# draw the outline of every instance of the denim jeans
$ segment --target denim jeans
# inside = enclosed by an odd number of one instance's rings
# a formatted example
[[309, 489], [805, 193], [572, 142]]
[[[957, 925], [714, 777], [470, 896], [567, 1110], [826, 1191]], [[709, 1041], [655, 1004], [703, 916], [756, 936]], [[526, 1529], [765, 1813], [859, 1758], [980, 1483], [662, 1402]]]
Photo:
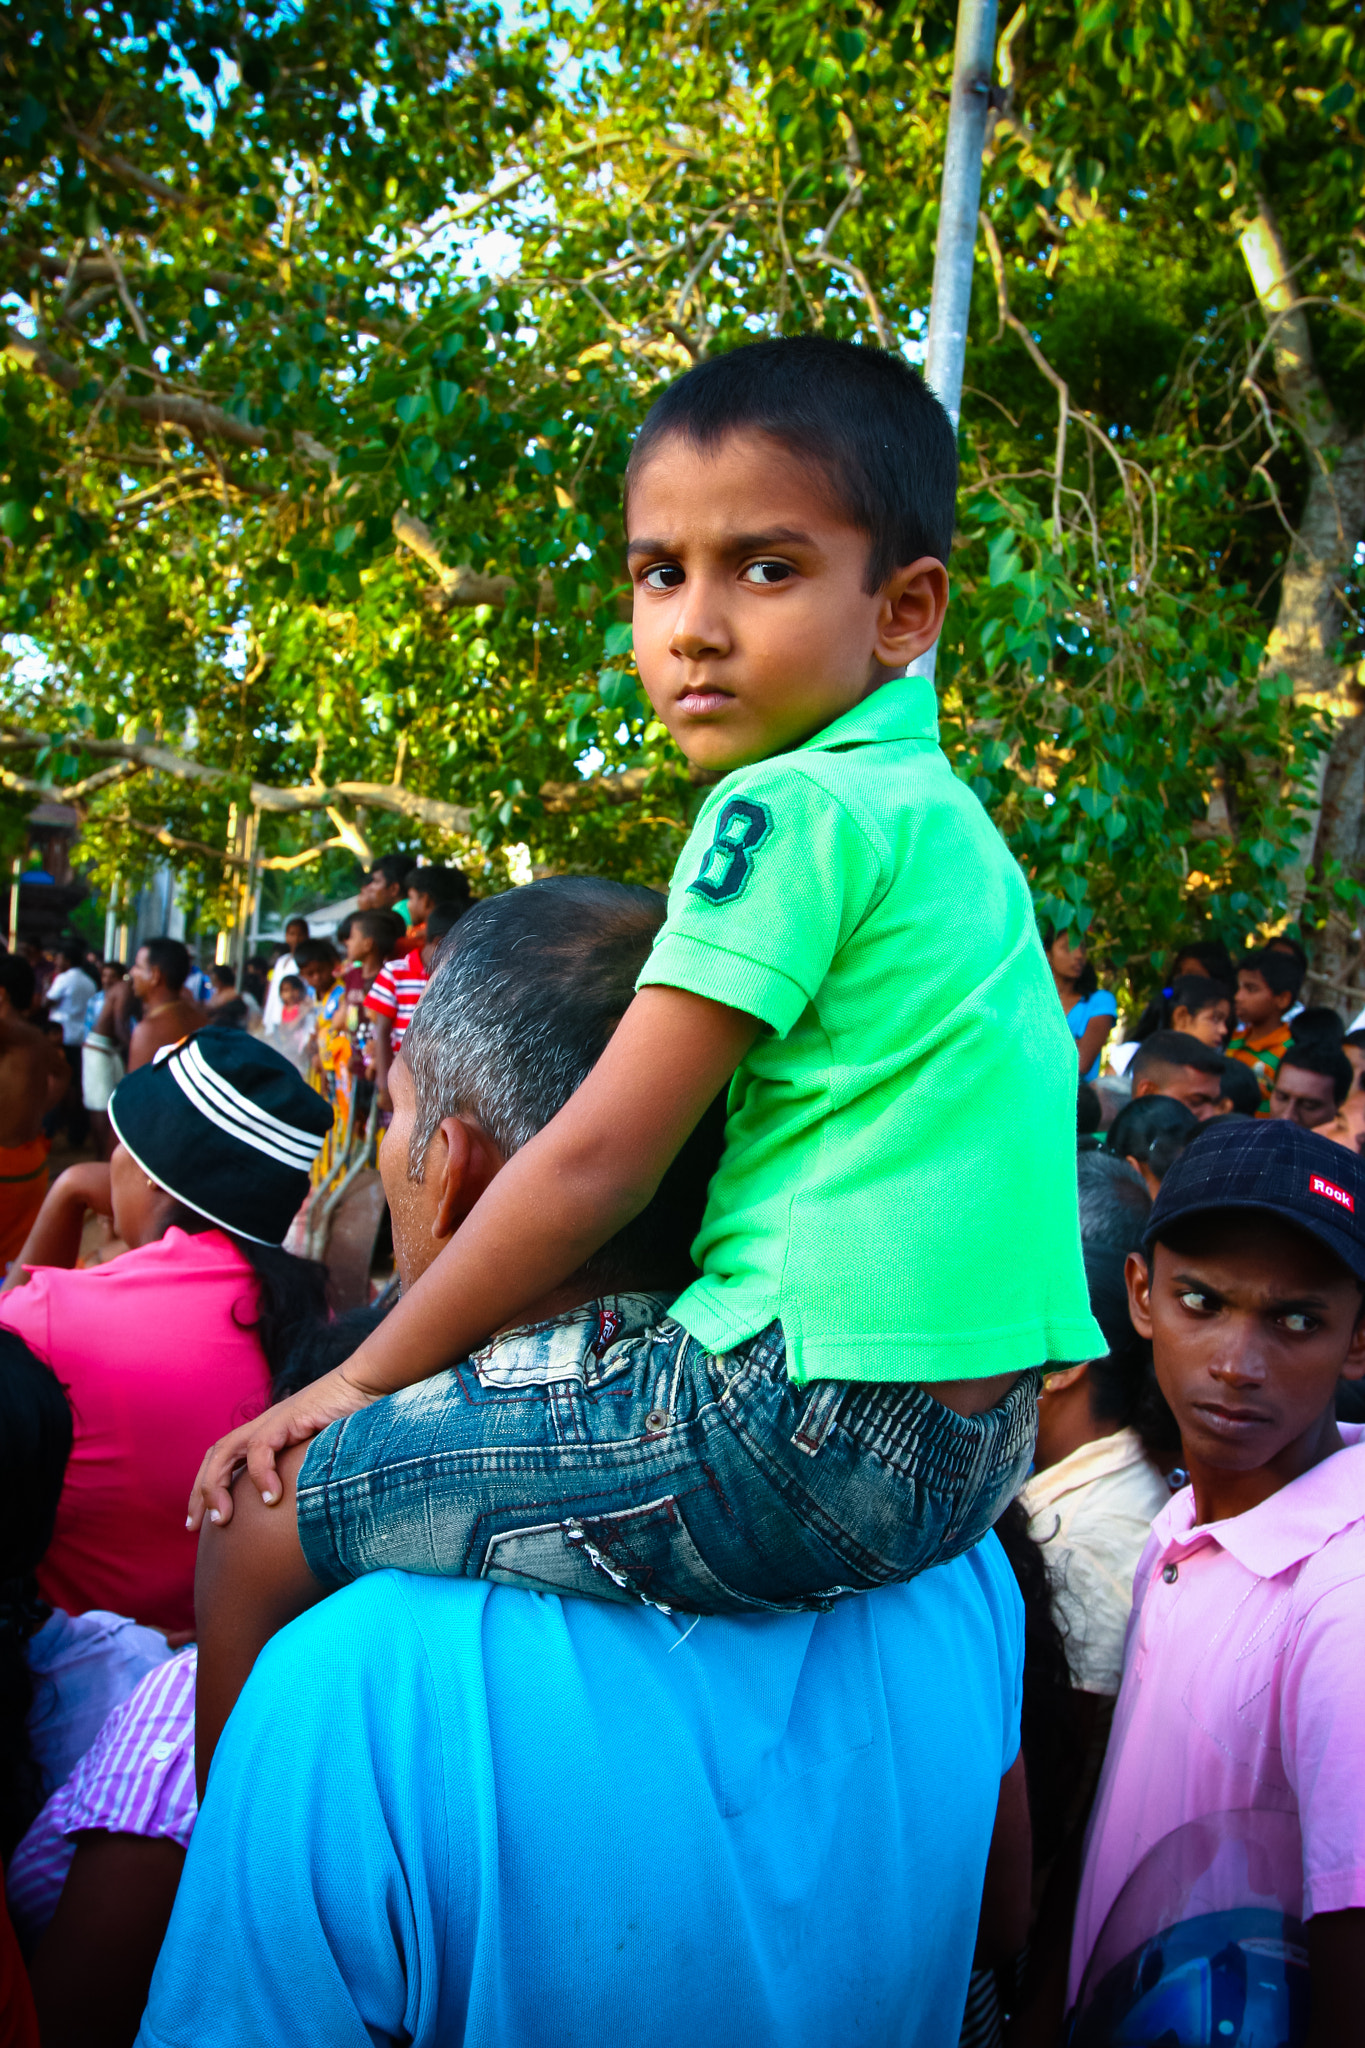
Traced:
[[1035, 1439], [1037, 1374], [1027, 1372], [991, 1411], [962, 1418], [914, 1384], [820, 1382], [798, 1389], [788, 1381], [780, 1323], [722, 1357], [710, 1354], [669, 1317], [666, 1298], [618, 1294], [549, 1322], [505, 1334], [468, 1361], [330, 1426], [311, 1445], [297, 1483], [299, 1533], [310, 1568], [329, 1587], [382, 1568], [473, 1578], [704, 1613], [826, 1605], [838, 1593], [906, 1579], [969, 1548], [983, 1536], [1025, 1479]]

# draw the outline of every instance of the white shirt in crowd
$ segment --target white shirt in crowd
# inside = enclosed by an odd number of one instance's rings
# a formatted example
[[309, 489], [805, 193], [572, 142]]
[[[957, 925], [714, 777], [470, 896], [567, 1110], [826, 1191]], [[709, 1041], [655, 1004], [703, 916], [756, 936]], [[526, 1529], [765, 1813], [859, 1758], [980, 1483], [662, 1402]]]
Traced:
[[86, 1032], [86, 1010], [91, 998], [97, 993], [97, 985], [81, 968], [71, 967], [56, 975], [49, 986], [47, 997], [50, 1018], [61, 1025], [64, 1046], [78, 1046], [83, 1043]]
[[262, 1017], [262, 1029], [267, 1032], [278, 1028], [282, 1020], [282, 1003], [279, 992], [280, 983], [286, 976], [296, 974], [298, 970], [293, 954], [285, 954], [272, 966]]

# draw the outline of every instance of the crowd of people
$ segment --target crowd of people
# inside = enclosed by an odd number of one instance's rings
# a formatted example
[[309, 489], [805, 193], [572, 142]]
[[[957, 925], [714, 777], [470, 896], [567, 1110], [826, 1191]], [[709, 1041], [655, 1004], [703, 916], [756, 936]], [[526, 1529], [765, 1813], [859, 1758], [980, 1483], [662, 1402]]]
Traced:
[[[1365, 1742], [1352, 1695], [1365, 1644], [1365, 1029], [1300, 1000], [1308, 962], [1292, 937], [1187, 945], [1124, 1031], [1076, 933], [1037, 928], [1025, 878], [938, 748], [932, 685], [906, 671], [941, 628], [955, 475], [949, 422], [900, 362], [833, 342], [780, 342], [718, 356], [670, 385], [636, 443], [627, 496], [641, 681], [686, 755], [722, 778], [704, 797], [670, 892], [564, 875], [475, 900], [459, 869], [381, 861], [334, 946], [294, 919], [275, 961], [193, 985], [184, 947], [156, 938], [96, 976], [69, 950], [43, 990], [30, 962], [0, 955], [0, 1131], [20, 1164], [82, 1080], [94, 1152], [49, 1180], [44, 1149], [0, 1293], [0, 2041], [22, 2048], [480, 2042], [487, 2048], [818, 2048], [864, 2041], [890, 2048], [1336, 2048], [1359, 2039], [1365, 2000]], [[337, 1315], [324, 1266], [284, 1249], [337, 1125], [372, 1102], [398, 1284]], [[92, 1214], [122, 1250], [85, 1258]]]

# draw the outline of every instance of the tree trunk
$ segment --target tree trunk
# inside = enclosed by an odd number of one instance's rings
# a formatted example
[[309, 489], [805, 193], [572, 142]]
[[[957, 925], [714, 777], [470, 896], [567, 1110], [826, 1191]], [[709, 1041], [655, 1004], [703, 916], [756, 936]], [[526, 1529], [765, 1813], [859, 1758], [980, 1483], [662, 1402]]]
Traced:
[[[1265, 669], [1290, 675], [1296, 696], [1329, 714], [1335, 731], [1330, 752], [1319, 765], [1316, 801], [1297, 861], [1286, 876], [1292, 909], [1296, 914], [1303, 900], [1308, 868], [1336, 860], [1356, 878], [1365, 870], [1365, 682], [1355, 664], [1340, 665], [1335, 656], [1345, 617], [1343, 585], [1365, 527], [1365, 433], [1348, 437], [1317, 369], [1305, 311], [1298, 298], [1280, 229], [1268, 200], [1261, 196], [1256, 217], [1242, 233], [1241, 248], [1269, 329], [1269, 340], [1284, 406], [1310, 466], [1307, 494], [1282, 577], [1277, 617], [1266, 648]], [[1333, 912], [1314, 946], [1313, 994], [1337, 1003], [1361, 978], [1361, 943], [1354, 935], [1356, 914]]]

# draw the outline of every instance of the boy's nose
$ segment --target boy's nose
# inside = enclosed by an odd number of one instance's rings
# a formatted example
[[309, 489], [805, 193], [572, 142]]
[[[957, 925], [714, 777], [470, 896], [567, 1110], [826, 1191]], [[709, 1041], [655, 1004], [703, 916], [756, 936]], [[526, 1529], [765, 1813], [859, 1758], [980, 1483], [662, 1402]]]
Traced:
[[1251, 1387], [1263, 1384], [1266, 1377], [1266, 1366], [1263, 1354], [1263, 1335], [1256, 1318], [1235, 1319], [1221, 1331], [1218, 1351], [1209, 1368], [1213, 1377], [1231, 1386]]
[[723, 611], [701, 585], [694, 583], [684, 590], [670, 634], [669, 650], [677, 659], [695, 660], [729, 652], [731, 637]]

